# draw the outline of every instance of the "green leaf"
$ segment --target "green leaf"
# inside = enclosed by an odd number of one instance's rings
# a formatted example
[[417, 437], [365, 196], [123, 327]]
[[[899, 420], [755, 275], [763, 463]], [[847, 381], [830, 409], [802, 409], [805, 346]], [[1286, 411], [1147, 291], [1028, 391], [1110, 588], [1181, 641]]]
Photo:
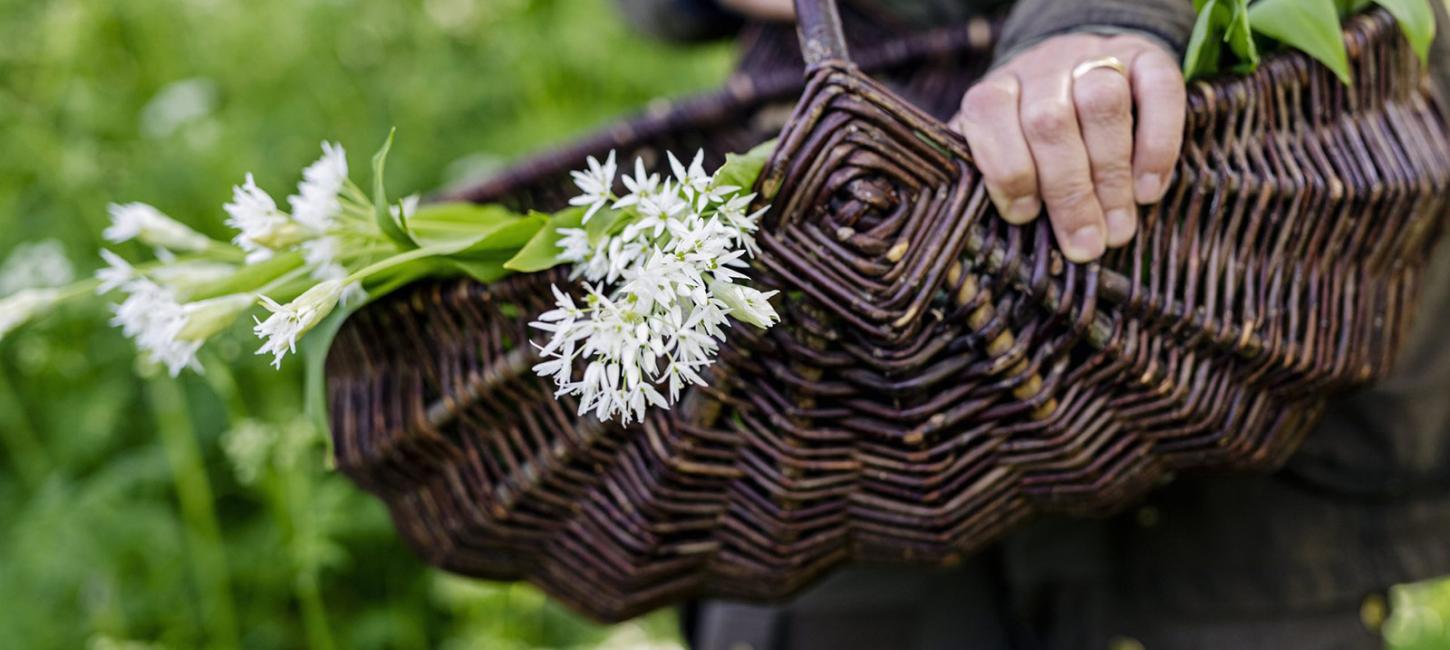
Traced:
[[422, 246], [443, 251], [442, 255], [451, 257], [466, 256], [480, 252], [506, 250], [512, 253], [525, 245], [548, 220], [547, 216], [537, 213], [522, 216], [499, 205], [479, 205], [464, 203], [443, 203], [421, 207], [410, 221], [412, 233]]
[[[559, 237], [557, 231], [561, 228], [580, 228], [585, 210], [582, 206], [564, 210], [552, 216], [518, 252], [503, 264], [506, 269], [522, 272], [534, 272], [548, 269], [561, 263], [558, 257], [561, 251], [557, 245]], [[591, 219], [590, 224], [594, 223], [596, 219]]]
[[286, 273], [302, 266], [304, 262], [302, 253], [294, 251], [277, 254], [266, 260], [243, 266], [230, 276], [200, 291], [192, 293], [186, 297], [188, 301], [196, 301], [244, 292], [255, 291]]
[[1372, 0], [1377, 4], [1385, 8], [1396, 20], [1413, 50], [1423, 63], [1428, 63], [1430, 49], [1436, 32], [1436, 18], [1435, 13], [1428, 0]]
[[608, 236], [617, 233], [635, 215], [633, 212], [619, 211], [608, 208], [604, 208], [597, 212], [584, 226], [590, 245], [596, 245]]
[[409, 221], [411, 234], [421, 246], [442, 246], [465, 240], [471, 243], [477, 236], [520, 219], [521, 215], [499, 205], [479, 205], [467, 203], [439, 203], [421, 206]]
[[1335, 0], [1261, 0], [1250, 6], [1248, 18], [1253, 30], [1309, 55], [1330, 69], [1344, 83], [1350, 83], [1348, 60], [1341, 33], [1338, 9]]
[[1195, 7], [1198, 13], [1185, 54], [1183, 65], [1183, 72], [1186, 79], [1190, 80], [1218, 73], [1222, 45], [1229, 21], [1232, 16], [1217, 0], [1195, 0]]
[[[301, 340], [301, 353], [304, 363], [304, 414], [321, 432], [330, 432], [325, 367], [327, 356], [332, 342], [343, 323], [355, 308], [345, 308], [340, 305], [324, 321], [320, 323]], [[370, 300], [376, 297], [370, 295]]]
[[1251, 73], [1258, 68], [1260, 57], [1253, 36], [1248, 16], [1248, 0], [1228, 0], [1231, 6], [1232, 14], [1224, 39], [1229, 45], [1236, 58], [1235, 71], [1241, 74]]
[[744, 154], [727, 153], [725, 163], [717, 170], [712, 187], [728, 186], [735, 186], [747, 191], [753, 188], [765, 165], [776, 147], [777, 141], [773, 139], [756, 146]]
[[547, 216], [535, 211], [525, 216], [515, 218], [478, 233], [472, 242], [448, 256], [452, 257], [469, 256], [481, 253], [490, 253], [507, 252], [506, 259], [514, 254], [529, 242], [550, 221]]
[[423, 258], [396, 267], [371, 278], [364, 282], [364, 288], [368, 297], [368, 302], [372, 302], [385, 296], [402, 287], [422, 278], [433, 276], [446, 276], [453, 267], [445, 262], [435, 258]]
[[384, 144], [372, 159], [373, 185], [373, 198], [375, 218], [381, 232], [405, 250], [417, 248], [417, 243], [412, 240], [404, 229], [394, 218], [388, 205], [384, 183], [384, 170], [387, 155], [391, 147], [396, 129], [390, 131]]
[[1336, 5], [1340, 12], [1340, 16], [1345, 16], [1355, 14], [1359, 12], [1372, 3], [1372, 0], [1336, 0]]
[[491, 283], [510, 275], [512, 271], [505, 266], [505, 258], [499, 257], [492, 259], [453, 259], [447, 260], [451, 266], [476, 280], [485, 283]]

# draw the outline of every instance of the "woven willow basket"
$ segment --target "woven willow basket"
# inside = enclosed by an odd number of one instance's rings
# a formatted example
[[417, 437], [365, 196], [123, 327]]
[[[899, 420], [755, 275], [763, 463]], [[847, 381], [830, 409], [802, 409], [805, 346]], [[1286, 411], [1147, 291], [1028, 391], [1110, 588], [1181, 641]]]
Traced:
[[1144, 210], [1140, 235], [1098, 264], [1076, 265], [1059, 256], [1047, 223], [1011, 226], [994, 214], [963, 140], [941, 123], [989, 58], [994, 29], [986, 20], [897, 41], [870, 31], [877, 21], [846, 18], [860, 52], [851, 63], [833, 2], [798, 1], [804, 67], [769, 29], [753, 32], [751, 54], [725, 91], [638, 118], [457, 195], [523, 207], [560, 208], [570, 193], [566, 171], [611, 148], [658, 163], [664, 151], [704, 148], [716, 159], [779, 133], [780, 143], [757, 188], [769, 204], [754, 274], [761, 285], [780, 289], [781, 324], [766, 332], [735, 326], [705, 389], [627, 429], [576, 416], [572, 400], [555, 401], [549, 381], [533, 376], [528, 321], [545, 308], [563, 271], [516, 276], [486, 287], [470, 281], [422, 282], [364, 309], [345, 324], [328, 359], [328, 387], [337, 466], [388, 504], [399, 531], [425, 560], [452, 571], [495, 579], [526, 579], [595, 619], [618, 620], [691, 596], [782, 599], [848, 560], [948, 564], [991, 541], [1036, 511], [1093, 513], [1124, 505], [1177, 470], [1200, 467], [1271, 468], [1281, 463], [1318, 419], [1328, 395], [1385, 374], [1413, 313], [1421, 271], [1442, 227], [1450, 152], [1440, 113], [1426, 93], [1426, 75], [1387, 14], [1377, 11], [1351, 19], [1344, 31], [1356, 83], [1350, 88], [1298, 53], [1271, 56], [1255, 74], [1192, 84], [1184, 148], [1172, 187], [1162, 204]]

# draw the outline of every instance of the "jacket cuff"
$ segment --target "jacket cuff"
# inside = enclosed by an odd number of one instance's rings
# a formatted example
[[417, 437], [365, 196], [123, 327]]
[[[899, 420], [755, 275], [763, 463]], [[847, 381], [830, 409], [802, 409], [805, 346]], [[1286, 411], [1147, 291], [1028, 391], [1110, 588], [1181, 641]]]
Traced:
[[675, 41], [694, 41], [727, 36], [738, 30], [742, 22], [741, 17], [723, 8], [714, 0], [614, 0], [629, 23], [637, 29], [658, 38]]
[[1003, 28], [1003, 34], [996, 48], [995, 60], [999, 63], [1049, 37], [1062, 34], [1083, 32], [1111, 34], [1130, 33], [1145, 35], [1159, 42], [1177, 57], [1181, 57], [1190, 37], [1195, 17], [1191, 2], [1184, 0], [1096, 0], [1089, 2], [1054, 0], [1021, 0], [1013, 8]]

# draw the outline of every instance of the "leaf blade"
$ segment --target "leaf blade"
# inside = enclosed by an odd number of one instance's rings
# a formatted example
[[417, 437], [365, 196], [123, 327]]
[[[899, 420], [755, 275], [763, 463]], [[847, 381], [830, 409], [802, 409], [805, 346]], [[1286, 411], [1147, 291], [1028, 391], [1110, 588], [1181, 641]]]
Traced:
[[1338, 18], [1338, 8], [1334, 0], [1261, 0], [1249, 6], [1248, 19], [1253, 30], [1305, 53], [1327, 67], [1345, 84], [1350, 83], [1349, 65]]
[[1428, 0], [1372, 0], [1378, 5], [1386, 9], [1394, 18], [1422, 64], [1428, 64], [1430, 51], [1437, 29], [1435, 13]]

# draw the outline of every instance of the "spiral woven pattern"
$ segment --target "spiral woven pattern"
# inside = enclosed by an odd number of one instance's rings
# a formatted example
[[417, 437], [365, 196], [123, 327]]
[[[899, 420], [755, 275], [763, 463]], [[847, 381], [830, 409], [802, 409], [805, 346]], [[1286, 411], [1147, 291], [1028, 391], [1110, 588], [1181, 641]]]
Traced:
[[[403, 537], [428, 561], [455, 572], [499, 579], [526, 579], [595, 619], [618, 620], [694, 595], [779, 600], [847, 560], [947, 564], [990, 542], [1035, 511], [1093, 513], [1120, 507], [1178, 470], [1203, 467], [1272, 469], [1292, 452], [1335, 392], [1385, 375], [1413, 314], [1421, 270], [1443, 226], [1450, 142], [1417, 60], [1386, 13], [1372, 11], [1345, 26], [1356, 84], [1348, 88], [1302, 55], [1271, 56], [1257, 73], [1192, 85], [1185, 147], [1167, 199], [1143, 212], [1140, 236], [1096, 265], [1077, 265], [1060, 257], [1046, 222], [1014, 227], [995, 215], [963, 141], [940, 122], [945, 102], [907, 102], [899, 78], [884, 86], [844, 60], [813, 66], [757, 189], [770, 205], [753, 274], [760, 285], [780, 289], [781, 324], [767, 331], [735, 326], [705, 389], [627, 429], [575, 415], [575, 403], [552, 397], [552, 384], [533, 375], [527, 322], [550, 302], [548, 286], [565, 281], [562, 271], [517, 276], [486, 287], [469, 281], [423, 282], [363, 310], [345, 325], [328, 360], [328, 387], [338, 468], [386, 502]], [[521, 171], [473, 196], [539, 204], [564, 188], [556, 170], [537, 162], [533, 178]], [[769, 103], [736, 99], [732, 148], [751, 138], [742, 126]], [[637, 146], [668, 146], [676, 131], [662, 127]], [[955, 51], [985, 50], [982, 38], [952, 42]], [[960, 96], [961, 84], [923, 84], [915, 85]]]

